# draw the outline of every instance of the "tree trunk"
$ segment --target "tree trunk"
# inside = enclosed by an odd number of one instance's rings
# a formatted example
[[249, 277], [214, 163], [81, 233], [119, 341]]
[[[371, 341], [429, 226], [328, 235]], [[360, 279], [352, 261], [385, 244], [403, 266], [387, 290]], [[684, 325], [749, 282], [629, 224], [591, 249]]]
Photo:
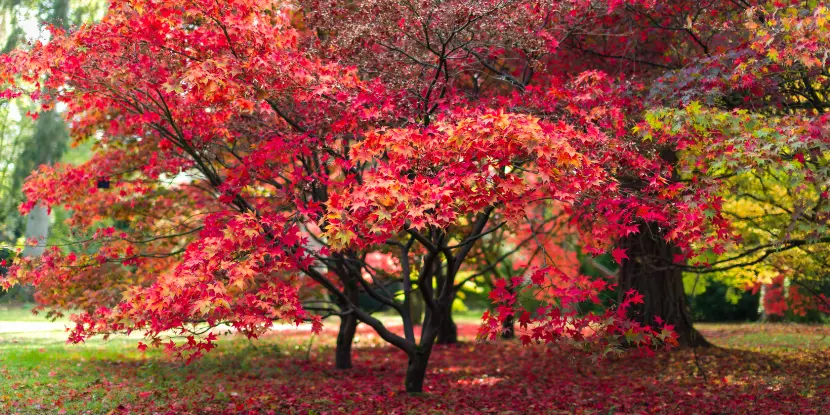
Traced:
[[440, 325], [438, 331], [437, 344], [450, 345], [458, 343], [458, 337], [457, 326], [454, 322], [450, 313], [446, 317]]
[[413, 324], [417, 326], [422, 325], [423, 322], [425, 305], [421, 292], [417, 290], [412, 292], [411, 297], [411, 306], [410, 311], [411, 317]]
[[405, 388], [408, 393], [423, 393], [423, 386], [431, 350], [426, 350], [419, 348], [418, 350], [409, 356], [405, 379]]
[[[446, 307], [444, 319], [437, 322], [439, 323], [437, 329], [437, 339], [435, 343], [445, 345], [453, 345], [458, 343], [458, 338], [457, 327], [452, 318], [452, 304], [456, 296], [456, 291], [452, 289], [450, 296], [450, 300]], [[444, 282], [439, 279], [439, 287]], [[454, 277], [449, 280], [454, 282]]]
[[502, 326], [501, 339], [512, 339], [515, 337], [515, 333], [514, 320], [513, 316], [509, 316], [502, 322]]
[[424, 321], [423, 330], [421, 335], [420, 344], [416, 347], [414, 352], [409, 354], [408, 363], [405, 378], [405, 388], [407, 393], [422, 393], [424, 381], [432, 349], [437, 336], [437, 330], [440, 326], [439, 319], [435, 321], [436, 316], [431, 313], [427, 312]]
[[624, 260], [619, 271], [618, 294], [621, 300], [627, 291], [633, 288], [644, 296], [644, 304], [634, 304], [629, 311], [629, 317], [645, 325], [656, 326], [655, 316], [661, 318], [666, 324], [673, 325], [675, 331], [679, 336], [678, 342], [683, 346], [706, 346], [710, 345], [694, 327], [684, 289], [681, 270], [673, 266], [674, 255], [680, 252], [677, 247], [666, 241], [657, 226], [653, 224], [641, 224], [640, 232], [621, 241], [620, 246], [626, 249], [629, 259]]
[[[350, 369], [353, 367], [352, 362], [352, 346], [358, 323], [355, 313], [350, 313], [340, 316], [340, 323], [335, 350], [335, 365], [336, 369]], [[344, 293], [356, 307], [359, 302], [359, 292], [357, 289], [357, 283], [353, 278], [360, 278], [360, 275], [350, 274], [346, 274], [346, 277], [342, 279], [344, 283]], [[349, 303], [340, 303], [340, 310], [345, 312], [351, 309]]]
[[352, 313], [339, 317], [341, 318], [339, 330], [336, 341], [335, 358], [335, 365], [336, 369], [352, 369], [352, 356], [351, 356], [353, 340], [355, 335], [358, 322], [356, 316]]
[[37, 246], [31, 246], [27, 245], [24, 249], [22, 255], [25, 257], [38, 257], [42, 255], [45, 250], [45, 244], [46, 244], [50, 226], [49, 217], [47, 210], [43, 205], [37, 204], [27, 216], [27, 222], [25, 234], [26, 240], [37, 239]]
[[[506, 317], [502, 324], [501, 338], [509, 340], [515, 338], [514, 316], [511, 315]], [[510, 294], [514, 293], [512, 284], [508, 278], [508, 282], [505, 288]]]

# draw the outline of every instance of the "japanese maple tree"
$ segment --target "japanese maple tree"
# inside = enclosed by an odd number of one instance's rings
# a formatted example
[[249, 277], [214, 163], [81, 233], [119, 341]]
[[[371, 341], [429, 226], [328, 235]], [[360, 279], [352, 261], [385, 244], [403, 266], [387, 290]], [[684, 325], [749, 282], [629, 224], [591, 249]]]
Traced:
[[[699, 204], [708, 204], [711, 195], [673, 180], [675, 142], [647, 142], [628, 130], [645, 115], [644, 103], [653, 82], [668, 71], [682, 67], [709, 52], [706, 44], [721, 26], [706, 26], [736, 10], [725, 2], [717, 4], [717, 15], [701, 13], [706, 7], [695, 2], [662, 3], [651, 1], [502, 1], [407, 4], [390, 0], [352, 3], [301, 1], [310, 21], [324, 28], [322, 40], [333, 50], [340, 51], [367, 77], [377, 78], [410, 96], [412, 117], [428, 126], [443, 109], [465, 105], [527, 113], [549, 121], [601, 127], [611, 139], [581, 141], [577, 150], [608, 166], [607, 174], [615, 179], [605, 197], [585, 198], [570, 207], [575, 218], [584, 218], [583, 227], [587, 252], [609, 251], [619, 241], [615, 259], [657, 257], [672, 263], [681, 250], [690, 250], [690, 243], [701, 238], [697, 228], [721, 217], [700, 215]], [[657, 272], [643, 280], [667, 281], [665, 286], [650, 297], [674, 297], [677, 307], [638, 313], [642, 322], [654, 325], [653, 315], [664, 314], [680, 329], [682, 342], [696, 337], [687, 318], [679, 271], [664, 275]], [[644, 271], [630, 260], [624, 263], [619, 293], [622, 301], [630, 288], [648, 289], [654, 286], [634, 281]], [[638, 238], [655, 239], [654, 229], [674, 229], [672, 235], [661, 235], [649, 252], [633, 251], [641, 244]], [[679, 30], [687, 25], [689, 19], [695, 27]]]
[[[106, 18], [99, 24], [83, 27], [70, 33], [55, 31], [55, 38], [46, 45], [35, 45], [30, 52], [4, 57], [7, 75], [22, 75], [22, 83], [51, 85], [58, 100], [66, 104], [75, 142], [97, 138], [97, 156], [81, 167], [63, 166], [43, 169], [26, 184], [30, 202], [21, 207], [25, 212], [38, 202], [72, 208], [71, 224], [79, 235], [88, 234], [77, 252], [65, 253], [56, 248], [30, 272], [26, 263], [16, 275], [36, 283], [52, 284], [50, 304], [80, 306], [89, 312], [79, 317], [75, 340], [94, 333], [146, 329], [151, 342], [159, 344], [161, 332], [191, 323], [230, 324], [253, 336], [269, 328], [273, 319], [303, 320], [310, 317], [299, 305], [296, 288], [305, 284], [290, 275], [312, 270], [312, 262], [326, 259], [325, 247], [306, 248], [307, 223], [314, 223], [327, 185], [355, 180], [336, 163], [341, 136], [354, 133], [355, 120], [373, 117], [358, 100], [370, 91], [348, 69], [309, 58], [297, 50], [299, 34], [291, 25], [290, 15], [279, 3], [221, 3], [210, 7], [190, 4], [126, 2], [113, 4]], [[192, 351], [211, 347], [211, 340], [191, 341], [184, 345], [168, 344], [170, 348]], [[355, 108], [335, 103], [329, 93], [348, 98]], [[309, 102], [313, 98], [321, 101], [314, 107], [297, 110], [296, 104]], [[106, 221], [120, 221], [123, 229], [101, 226]], [[293, 119], [302, 110], [302, 126]], [[328, 122], [339, 113], [345, 116], [337, 122]], [[348, 296], [339, 288], [332, 284], [333, 291]], [[46, 99], [35, 91], [33, 99]], [[325, 129], [317, 127], [324, 117]]]

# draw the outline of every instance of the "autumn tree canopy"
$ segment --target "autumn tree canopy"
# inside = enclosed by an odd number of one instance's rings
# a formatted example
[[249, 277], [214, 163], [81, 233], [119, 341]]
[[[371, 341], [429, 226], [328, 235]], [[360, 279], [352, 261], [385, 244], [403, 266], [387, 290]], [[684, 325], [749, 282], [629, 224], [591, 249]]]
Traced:
[[[19, 262], [3, 279], [3, 284], [34, 283], [40, 303], [56, 309], [81, 309], [69, 340], [137, 331], [146, 335], [138, 347], [156, 346], [192, 360], [215, 347], [214, 327], [229, 326], [253, 338], [267, 331], [275, 321], [310, 322], [318, 329], [323, 315], [339, 314], [345, 347], [361, 321], [408, 355], [406, 390], [421, 392], [431, 349], [446, 321], [464, 273], [495, 270], [501, 261], [515, 261], [523, 270], [491, 280], [494, 310], [484, 315], [480, 337], [495, 338], [513, 318], [522, 343], [575, 343], [614, 354], [633, 344], [648, 349], [675, 345], [684, 313], [655, 307], [637, 290], [661, 272], [703, 271], [741, 258], [765, 260], [771, 251], [827, 243], [827, 140], [823, 102], [825, 7], [810, 4], [777, 11], [774, 4], [625, 1], [452, 1], [439, 3], [224, 0], [213, 2], [118, 0], [99, 23], [51, 31], [51, 38], [0, 58], [3, 98], [29, 97], [45, 112], [59, 105], [74, 143], [93, 142], [95, 155], [83, 165], [42, 166], [25, 183], [24, 214], [37, 206], [68, 208], [74, 243], [50, 247], [40, 260]], [[759, 176], [773, 178], [809, 195], [806, 206], [794, 195], [773, 226], [803, 222], [807, 228], [742, 240], [727, 207], [752, 193], [728, 191]], [[585, 310], [580, 304], [600, 303], [599, 294], [614, 287], [614, 280], [581, 276], [568, 257], [552, 248], [551, 211], [584, 253], [610, 253], [622, 266], [620, 299], [615, 306]], [[362, 293], [401, 315], [403, 335], [392, 330], [357, 303]], [[410, 306], [417, 293], [427, 310], [420, 336], [416, 336]], [[517, 297], [531, 291], [540, 305], [527, 310]], [[371, 262], [380, 255], [396, 264], [380, 270]], [[736, 245], [746, 250], [734, 258], [725, 253]], [[387, 289], [400, 283], [401, 295]]]

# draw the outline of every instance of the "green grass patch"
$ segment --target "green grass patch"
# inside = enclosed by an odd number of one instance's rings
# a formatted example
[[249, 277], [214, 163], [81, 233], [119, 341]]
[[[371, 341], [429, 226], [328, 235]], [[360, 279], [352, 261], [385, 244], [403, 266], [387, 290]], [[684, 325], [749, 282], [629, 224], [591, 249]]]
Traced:
[[[145, 352], [137, 350], [137, 338], [92, 339], [80, 345], [65, 344], [66, 335], [62, 333], [49, 333], [42, 336], [21, 336], [0, 335], [0, 408], [15, 407], [12, 413], [29, 414], [67, 413], [74, 414], [103, 414], [122, 409], [125, 403], [139, 403], [151, 398], [157, 407], [175, 407], [179, 396], [187, 396], [187, 401], [204, 401], [207, 405], [220, 407], [232, 397], [231, 391], [205, 389], [211, 379], [230, 374], [250, 378], [280, 376], [280, 368], [272, 364], [259, 364], [265, 360], [271, 361], [287, 356], [303, 357], [307, 351], [305, 339], [281, 339], [279, 343], [271, 339], [253, 342], [237, 337], [222, 338], [218, 343], [218, 349], [190, 365], [167, 357], [162, 350], [150, 348]], [[315, 347], [315, 353], [327, 352], [328, 344]]]
[[778, 349], [785, 350], [822, 350], [830, 348], [830, 327], [823, 325], [815, 325], [788, 323], [735, 323], [731, 324], [719, 323], [700, 323], [695, 326], [716, 346], [739, 349], [759, 350], [763, 349], [768, 350]]
[[[0, 304], [0, 322], [6, 321], [9, 322], [47, 322], [51, 321], [47, 317], [45, 312], [41, 312], [36, 315], [31, 312], [35, 305], [29, 304], [23, 305], [21, 306], [7, 305]], [[65, 316], [54, 321], [59, 322], [69, 322], [68, 318]]]

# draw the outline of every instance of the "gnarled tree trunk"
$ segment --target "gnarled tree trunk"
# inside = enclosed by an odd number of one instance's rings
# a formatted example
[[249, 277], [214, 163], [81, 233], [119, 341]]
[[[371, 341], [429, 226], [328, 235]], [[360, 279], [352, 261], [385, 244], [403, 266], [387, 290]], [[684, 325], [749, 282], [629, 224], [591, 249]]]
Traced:
[[700, 333], [694, 328], [684, 289], [681, 270], [673, 265], [674, 255], [679, 253], [679, 249], [665, 240], [664, 235], [655, 224], [642, 224], [638, 233], [622, 240], [620, 246], [626, 249], [629, 259], [624, 260], [619, 271], [618, 292], [620, 299], [632, 288], [644, 296], [644, 304], [634, 304], [629, 311], [629, 316], [636, 321], [656, 327], [655, 317], [659, 317], [667, 324], [673, 325], [675, 331], [679, 336], [678, 342], [683, 346], [706, 346], [710, 345]]

